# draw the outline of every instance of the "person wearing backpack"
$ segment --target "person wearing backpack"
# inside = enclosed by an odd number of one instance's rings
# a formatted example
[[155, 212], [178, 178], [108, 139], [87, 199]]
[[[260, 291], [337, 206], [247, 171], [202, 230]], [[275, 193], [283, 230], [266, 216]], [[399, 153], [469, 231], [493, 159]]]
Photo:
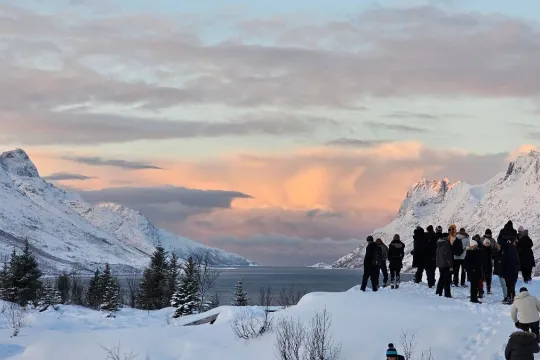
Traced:
[[439, 269], [440, 276], [437, 285], [436, 295], [442, 296], [444, 289], [444, 294], [446, 298], [451, 298], [451, 274], [453, 267], [453, 259], [452, 248], [450, 242], [448, 233], [443, 233], [437, 243], [436, 261], [436, 265]]
[[381, 248], [383, 256], [383, 260], [380, 266], [383, 276], [383, 283], [382, 287], [384, 288], [388, 286], [388, 269], [387, 265], [388, 255], [388, 248], [380, 238], [377, 238], [375, 242]]
[[366, 251], [364, 259], [364, 269], [362, 282], [361, 286], [361, 290], [365, 292], [368, 280], [371, 280], [372, 288], [374, 292], [378, 291], [380, 267], [382, 263], [383, 259], [383, 254], [381, 249], [375, 242], [373, 236], [368, 236], [366, 240], [367, 240], [368, 244], [366, 247]]
[[400, 240], [400, 236], [397, 234], [395, 234], [392, 241], [389, 246], [388, 255], [390, 268], [391, 284], [391, 288], [395, 289], [399, 288], [400, 280], [400, 272], [403, 266], [402, 262], [405, 254], [405, 247], [404, 243]]
[[[461, 228], [459, 232], [456, 235], [454, 240], [452, 244], [452, 250], [454, 257], [454, 263], [453, 284], [457, 287], [460, 283], [462, 287], [468, 287], [465, 283], [466, 279], [466, 271], [464, 267], [464, 262], [466, 254], [466, 250], [470, 243], [470, 239], [464, 228]], [[460, 268], [461, 270], [461, 277], [460, 274]]]

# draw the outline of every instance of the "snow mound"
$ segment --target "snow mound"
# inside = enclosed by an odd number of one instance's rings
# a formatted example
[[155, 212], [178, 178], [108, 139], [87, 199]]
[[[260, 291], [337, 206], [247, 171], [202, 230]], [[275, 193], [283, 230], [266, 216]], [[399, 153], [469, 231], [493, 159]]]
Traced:
[[[536, 259], [540, 261], [540, 241], [534, 241], [540, 238], [540, 190], [540, 152], [533, 151], [518, 157], [510, 163], [506, 172], [497, 174], [484, 184], [472, 185], [463, 182], [449, 183], [448, 179], [437, 181], [422, 180], [413, 185], [407, 194], [400, 208], [396, 219], [384, 227], [374, 230], [373, 237], [379, 237], [388, 244], [395, 234], [399, 234], [406, 247], [405, 266], [410, 265], [412, 261], [411, 251], [413, 242], [412, 235], [416, 225], [426, 228], [429, 224], [435, 226], [441, 225], [445, 231], [452, 223], [465, 228], [470, 235], [478, 234], [483, 235], [487, 228], [491, 229], [496, 236], [498, 232], [508, 220], [512, 220], [517, 228], [520, 224], [529, 230], [529, 234], [535, 243], [534, 251]], [[365, 244], [361, 244], [355, 250], [336, 261], [332, 266], [342, 268], [356, 268], [362, 266]]]
[[[503, 349], [509, 336], [515, 329], [509, 315], [510, 307], [499, 303], [502, 297], [500, 289], [496, 286], [493, 294], [485, 298], [482, 305], [471, 304], [467, 299], [468, 289], [452, 288], [453, 299], [440, 298], [424, 284], [403, 283], [399, 290], [382, 289], [378, 292], [361, 292], [358, 287], [342, 293], [311, 293], [304, 296], [298, 305], [271, 314], [275, 325], [280, 318], [297, 319], [307, 327], [315, 314], [326, 309], [331, 316], [331, 335], [335, 343], [342, 345], [342, 359], [379, 360], [383, 358], [389, 342], [393, 342], [401, 353], [400, 336], [402, 332], [416, 333], [417, 359], [423, 350], [431, 349], [434, 357], [440, 360], [503, 360]], [[71, 360], [76, 353], [78, 360], [92, 360], [106, 358], [102, 347], [111, 348], [120, 345], [123, 353], [137, 353], [141, 359], [182, 360], [230, 359], [241, 360], [274, 360], [275, 329], [257, 339], [246, 342], [235, 339], [229, 323], [244, 308], [224, 306], [207, 313], [174, 320], [168, 324], [166, 320], [173, 312], [172, 308], [149, 312], [123, 308], [115, 318], [106, 318], [105, 314], [76, 306], [60, 306], [61, 310], [31, 314], [32, 326], [23, 328], [19, 337], [9, 339], [9, 330], [0, 328], [0, 354], [8, 354], [10, 360]], [[218, 320], [213, 325], [181, 326], [193, 321], [219, 312]], [[528, 287], [531, 294], [540, 296], [540, 279], [536, 278]], [[261, 312], [260, 308], [250, 307], [251, 312]], [[499, 284], [496, 276], [493, 284]]]

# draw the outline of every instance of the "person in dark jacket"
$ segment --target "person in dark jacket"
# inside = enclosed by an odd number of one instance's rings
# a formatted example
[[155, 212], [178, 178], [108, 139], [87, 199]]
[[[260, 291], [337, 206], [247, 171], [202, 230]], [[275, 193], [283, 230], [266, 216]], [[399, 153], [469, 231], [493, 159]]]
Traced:
[[388, 255], [389, 263], [390, 267], [391, 285], [392, 289], [398, 288], [400, 283], [400, 272], [403, 266], [402, 262], [404, 257], [405, 251], [405, 245], [400, 239], [399, 235], [395, 234], [392, 241], [389, 246]]
[[479, 234], [475, 234], [472, 239], [473, 240], [471, 241], [476, 243], [481, 254], [482, 261], [481, 266], [482, 264], [482, 270], [479, 278], [477, 287], [478, 289], [478, 298], [483, 298], [484, 296], [484, 273], [483, 269], [485, 261], [485, 253], [483, 250], [483, 246], [480, 235]]
[[517, 232], [513, 227], [512, 221], [508, 221], [500, 232], [497, 241], [501, 247], [501, 274], [505, 279], [508, 295], [508, 299], [507, 304], [512, 304], [515, 294], [515, 285], [518, 279], [519, 265], [519, 256], [515, 244], [517, 240]]
[[535, 260], [532, 248], [533, 247], [533, 243], [531, 239], [528, 235], [528, 230], [523, 229], [520, 226], [520, 230], [518, 233], [518, 237], [517, 248], [519, 256], [522, 275], [523, 275], [523, 280], [527, 283], [532, 280], [532, 270], [535, 266]]
[[428, 245], [426, 271], [428, 283], [428, 288], [434, 288], [436, 281], [435, 277], [436, 263], [436, 256], [437, 242], [442, 234], [442, 227], [440, 226], [437, 227], [437, 232], [434, 232], [433, 225], [428, 225], [426, 236], [428, 241]]
[[470, 302], [475, 303], [482, 304], [478, 299], [479, 291], [479, 281], [481, 280], [482, 272], [483, 259], [482, 252], [479, 248], [476, 241], [471, 241], [467, 248], [464, 262], [464, 266], [467, 273], [467, 276], [471, 284], [470, 287]]
[[[491, 245], [491, 241], [485, 237], [482, 245], [483, 257], [484, 261], [483, 266], [483, 280], [485, 281], [487, 293], [489, 296], [491, 293], [491, 289], [493, 269], [493, 260], [492, 256], [493, 252], [493, 249]], [[479, 290], [482, 294], [484, 292], [483, 287]]]
[[453, 254], [448, 233], [443, 233], [440, 238], [437, 242], [436, 261], [436, 266], [438, 267], [440, 275], [437, 285], [436, 295], [442, 296], [444, 288], [444, 296], [451, 299], [451, 273], [453, 266]]
[[493, 240], [492, 233], [491, 229], [486, 229], [484, 236], [482, 238], [482, 244], [487, 238], [491, 243], [491, 247], [494, 248], [497, 242], [496, 242], [494, 238]]
[[382, 252], [383, 256], [383, 261], [381, 265], [380, 266], [383, 276], [383, 283], [382, 287], [384, 288], [388, 286], [388, 269], [387, 265], [388, 255], [388, 248], [380, 238], [377, 238], [376, 241], [377, 246], [379, 246]]
[[496, 275], [499, 279], [499, 281], [504, 297], [502, 301], [503, 305], [508, 303], [508, 293], [505, 279], [502, 273], [502, 266], [501, 262], [502, 256], [502, 250], [501, 246], [498, 242], [493, 249], [492, 255], [493, 261], [493, 275]]
[[534, 333], [522, 331], [516, 331], [510, 335], [510, 338], [506, 346], [505, 351], [505, 360], [534, 360], [534, 354], [540, 352], [540, 348], [536, 339], [536, 335]]
[[413, 245], [414, 247], [412, 254], [413, 254], [413, 267], [416, 267], [417, 269], [414, 279], [415, 283], [420, 283], [422, 280], [422, 276], [428, 265], [429, 253], [429, 244], [428, 239], [424, 230], [422, 227], [418, 226], [414, 231], [413, 239], [414, 241]]
[[377, 245], [374, 241], [373, 236], [368, 236], [366, 240], [367, 240], [368, 244], [366, 247], [366, 251], [364, 259], [364, 266], [363, 277], [361, 286], [361, 290], [364, 291], [366, 290], [367, 283], [370, 278], [371, 282], [373, 291], [378, 291], [380, 266], [377, 264], [376, 255], [377, 249]]

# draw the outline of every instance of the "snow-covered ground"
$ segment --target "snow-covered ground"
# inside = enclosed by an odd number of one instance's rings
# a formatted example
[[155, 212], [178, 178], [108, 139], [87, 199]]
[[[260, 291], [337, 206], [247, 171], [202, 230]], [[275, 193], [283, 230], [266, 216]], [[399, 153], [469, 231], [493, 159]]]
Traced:
[[[361, 292], [357, 286], [344, 293], [311, 293], [304, 296], [298, 305], [272, 314], [275, 322], [280, 317], [298, 318], [308, 326], [313, 314], [326, 308], [332, 317], [332, 334], [336, 343], [342, 343], [342, 360], [378, 360], [383, 359], [388, 342], [393, 342], [401, 352], [400, 335], [402, 331], [416, 331], [417, 351], [430, 348], [438, 360], [502, 360], [504, 347], [508, 337], [515, 329], [509, 315], [510, 307], [500, 304], [502, 296], [495, 276], [492, 295], [486, 297], [483, 305], [474, 305], [468, 302], [468, 289], [452, 288], [453, 299], [435, 296], [433, 290], [427, 288], [426, 284], [403, 283], [399, 290], [382, 289], [378, 292]], [[119, 344], [125, 353], [138, 353], [135, 359], [176, 360], [234, 359], [239, 360], [274, 360], [275, 330], [251, 341], [236, 340], [229, 322], [241, 308], [223, 306], [208, 313], [168, 322], [173, 309], [148, 312], [129, 309], [122, 309], [115, 318], [105, 318], [105, 314], [74, 306], [62, 306], [59, 311], [50, 310], [44, 313], [31, 313], [30, 326], [22, 329], [18, 337], [10, 338], [10, 330], [0, 330], [0, 359], [23, 360], [92, 360], [107, 359], [102, 346], [111, 348]], [[218, 312], [219, 316], [214, 325], [180, 326], [197, 319]], [[540, 296], [540, 277], [527, 287], [532, 294]]]

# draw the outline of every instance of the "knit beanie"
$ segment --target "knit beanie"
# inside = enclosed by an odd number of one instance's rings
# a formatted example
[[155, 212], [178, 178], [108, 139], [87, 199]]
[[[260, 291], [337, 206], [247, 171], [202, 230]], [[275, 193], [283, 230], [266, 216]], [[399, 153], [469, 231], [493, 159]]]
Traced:
[[369, 235], [371, 236], [368, 236], [366, 240], [369, 242], [373, 242], [374, 240], [373, 236]]
[[492, 233], [491, 229], [486, 229], [485, 234], [486, 235], [492, 235]]
[[437, 226], [436, 231], [438, 233], [442, 233], [442, 228], [439, 224], [439, 226]]
[[434, 229], [432, 225], [430, 225], [426, 228], [428, 232], [429, 230], [431, 233]]
[[386, 351], [386, 355], [387, 357], [392, 356], [397, 356], [398, 354], [396, 349], [395, 348], [393, 343], [389, 343], [391, 344], [388, 344], [388, 350]]

